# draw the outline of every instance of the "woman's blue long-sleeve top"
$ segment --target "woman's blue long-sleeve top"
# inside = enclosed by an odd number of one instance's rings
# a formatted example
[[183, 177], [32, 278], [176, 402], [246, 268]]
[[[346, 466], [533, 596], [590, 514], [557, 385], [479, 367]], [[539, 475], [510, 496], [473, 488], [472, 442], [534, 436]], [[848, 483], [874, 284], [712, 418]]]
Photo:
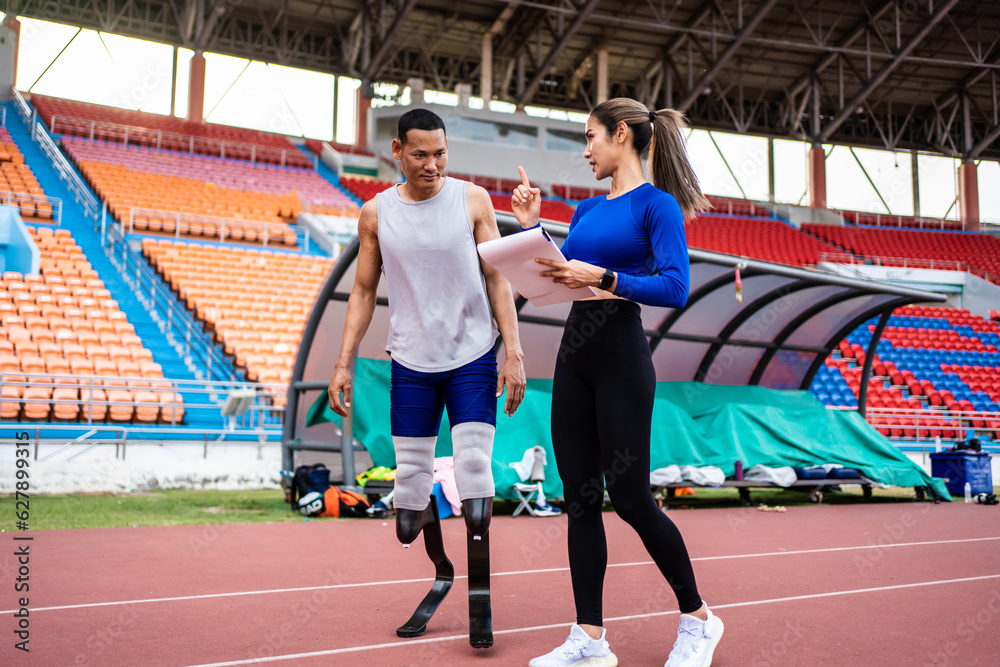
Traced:
[[684, 228], [684, 217], [674, 197], [650, 184], [646, 183], [613, 199], [602, 196], [586, 199], [580, 203], [574, 213], [562, 251], [565, 256], [617, 272], [618, 280], [613, 294], [642, 304], [677, 308], [686, 305], [689, 288], [689, 261]]

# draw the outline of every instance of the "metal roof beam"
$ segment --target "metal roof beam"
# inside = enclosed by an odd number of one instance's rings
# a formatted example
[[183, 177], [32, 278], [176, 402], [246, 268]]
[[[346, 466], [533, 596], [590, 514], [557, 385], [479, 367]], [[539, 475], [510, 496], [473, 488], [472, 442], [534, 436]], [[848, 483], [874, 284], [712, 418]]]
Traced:
[[971, 160], [978, 159], [979, 155], [991, 144], [1000, 137], [1000, 124], [993, 127], [980, 141], [975, 144], [969, 152], [967, 157]]
[[937, 23], [941, 21], [960, 0], [946, 0], [936, 10], [917, 30], [900, 49], [890, 62], [885, 64], [881, 70], [873, 76], [861, 90], [852, 97], [815, 139], [820, 143], [827, 141], [840, 126], [853, 114], [855, 109], [877, 88], [886, 80], [889, 76], [930, 32]]
[[[812, 66], [808, 72], [800, 76], [789, 88], [790, 95], [794, 98], [809, 86], [814, 77], [836, 62], [839, 54], [835, 51], [823, 56]], [[896, 0], [889, 0], [872, 15], [859, 23], [837, 44], [837, 48], [841, 49], [850, 47], [856, 40], [863, 36], [869, 25], [873, 22], [879, 20], [882, 16], [896, 5]]]
[[221, 17], [229, 11], [230, 5], [224, 0], [213, 0], [210, 5], [208, 15], [198, 31], [194, 46], [194, 51], [203, 51], [217, 24]]
[[585, 4], [581, 7], [573, 22], [564, 33], [561, 38], [553, 47], [542, 64], [535, 73], [517, 100], [517, 105], [522, 106], [531, 99], [545, 74], [551, 67], [557, 58], [567, 46], [572, 38], [583, 25], [596, 7], [599, 0], [587, 0]]
[[[685, 26], [685, 30], [693, 30], [716, 10], [716, 0], [706, 0], [698, 10], [694, 16]], [[670, 54], [677, 50], [690, 36], [687, 32], [681, 32], [674, 35], [663, 49], [663, 53]], [[648, 79], [655, 75], [662, 69], [664, 58], [661, 54], [654, 59], [643, 74]]]
[[382, 41], [363, 74], [363, 79], [370, 81], [380, 71], [397, 35], [418, 1], [416, 0], [407, 0], [404, 6], [400, 9]]
[[717, 59], [687, 93], [676, 108], [681, 111], [685, 111], [702, 93], [705, 87], [713, 80], [752, 33], [770, 10], [776, 4], [778, 0], [766, 0], [755, 13]]

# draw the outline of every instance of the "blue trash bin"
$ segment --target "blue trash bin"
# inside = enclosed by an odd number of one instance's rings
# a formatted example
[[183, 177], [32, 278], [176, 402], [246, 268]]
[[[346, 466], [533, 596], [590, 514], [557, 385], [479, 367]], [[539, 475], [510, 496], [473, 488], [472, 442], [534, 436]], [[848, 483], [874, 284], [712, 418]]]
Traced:
[[976, 452], [968, 450], [937, 452], [930, 453], [932, 477], [948, 478], [946, 485], [950, 493], [957, 496], [963, 496], [966, 482], [970, 484], [972, 493], [993, 493], [993, 486], [991, 464], [991, 458], [989, 452]]

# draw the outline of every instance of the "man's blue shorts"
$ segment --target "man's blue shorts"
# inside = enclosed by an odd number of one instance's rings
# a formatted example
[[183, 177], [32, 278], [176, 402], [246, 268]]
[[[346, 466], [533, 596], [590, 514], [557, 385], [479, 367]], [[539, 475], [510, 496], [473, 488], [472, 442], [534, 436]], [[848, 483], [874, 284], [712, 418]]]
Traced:
[[498, 378], [496, 349], [494, 348], [476, 360], [453, 370], [441, 372], [422, 372], [409, 369], [392, 359], [390, 396], [391, 408], [391, 432], [393, 436], [414, 437], [429, 437], [438, 435], [443, 409], [447, 405], [450, 427], [467, 422], [481, 422], [496, 426], [496, 389]]

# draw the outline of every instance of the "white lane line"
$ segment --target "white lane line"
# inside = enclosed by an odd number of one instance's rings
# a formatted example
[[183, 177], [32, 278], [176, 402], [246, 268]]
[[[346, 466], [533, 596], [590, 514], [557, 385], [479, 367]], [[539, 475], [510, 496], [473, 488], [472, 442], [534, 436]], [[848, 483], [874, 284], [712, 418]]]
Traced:
[[[430, 583], [432, 578], [410, 579], [301, 587], [182, 596], [89, 603], [33, 608], [31, 612], [53, 611], [100, 607], [234, 597], [368, 587], [373, 586], [387, 586], [414, 583]], [[904, 543], [880, 545], [874, 543], [860, 546], [825, 548], [819, 549], [741, 554], [692, 558], [692, 562], [794, 555], [802, 555], [833, 552], [964, 543], [1000, 540], [1000, 536], [991, 537]], [[568, 567], [552, 568], [491, 573], [491, 577], [530, 575], [570, 571]], [[630, 567], [654, 565], [652, 560], [626, 563], [609, 564], [607, 568]], [[16, 613], [18, 609], [0, 610], [0, 614]], [[468, 578], [466, 575], [456, 575], [455, 580]]]
[[[427, 638], [343, 648], [232, 661], [201, 664], [190, 667], [230, 667], [335, 655], [399, 647], [411, 647], [415, 645], [469, 639], [467, 634]], [[973, 577], [847, 590], [725, 604], [711, 606], [713, 610], [738, 608], [822, 598], [889, 591], [913, 588], [996, 579], [1000, 579], [1000, 574]], [[568, 623], [553, 624], [495, 631], [494, 635], [522, 633], [550, 629], [571, 627]], [[616, 617], [605, 619], [605, 623], [636, 620], [678, 614], [678, 610]]]

